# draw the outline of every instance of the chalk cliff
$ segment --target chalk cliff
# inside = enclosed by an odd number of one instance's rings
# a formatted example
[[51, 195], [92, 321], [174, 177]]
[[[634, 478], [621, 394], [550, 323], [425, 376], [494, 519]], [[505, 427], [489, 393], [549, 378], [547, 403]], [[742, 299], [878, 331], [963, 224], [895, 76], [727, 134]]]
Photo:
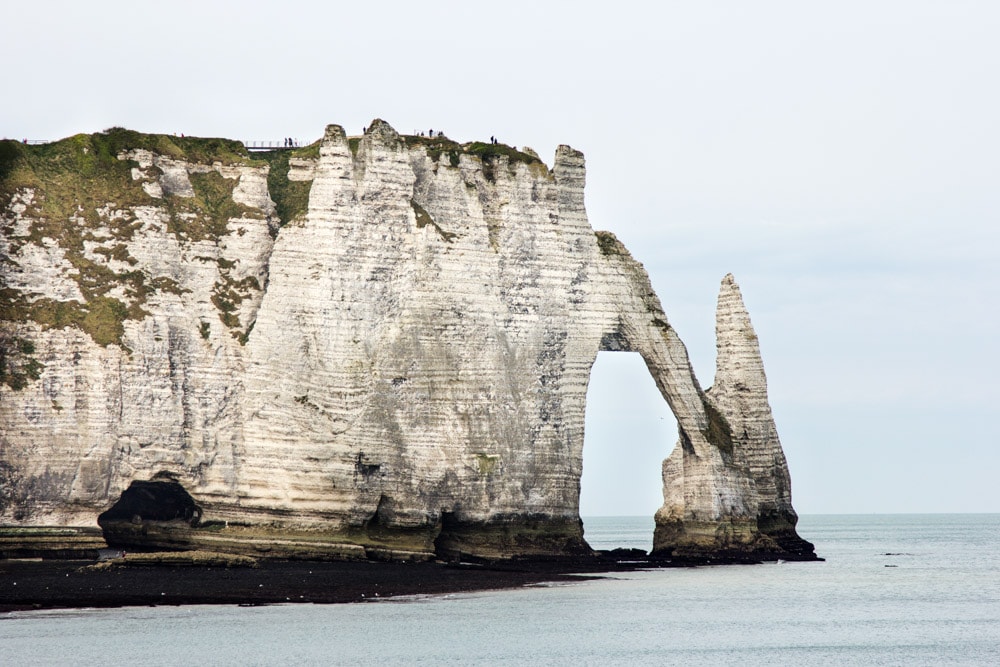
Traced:
[[790, 477], [767, 397], [766, 379], [757, 338], [734, 277], [730, 274], [723, 279], [718, 299], [716, 319], [717, 367], [714, 384], [706, 393], [706, 411], [718, 419], [709, 439], [718, 449], [726, 466], [740, 470], [739, 483], [748, 485], [754, 511], [746, 512], [734, 503], [719, 507], [705, 520], [675, 493], [672, 503], [669, 489], [685, 489], [692, 474], [698, 475], [701, 460], [685, 455], [687, 447], [683, 430], [678, 445], [662, 466], [666, 503], [657, 513], [653, 550], [696, 558], [707, 558], [744, 551], [786, 553], [793, 557], [809, 559], [813, 556], [813, 545], [801, 539], [794, 530], [798, 518], [792, 506]]
[[[416, 558], [470, 556], [487, 558], [588, 553], [578, 513], [586, 389], [598, 350], [638, 351], [679, 421], [680, 442], [664, 463], [664, 505], [656, 515], [655, 551], [664, 557], [813, 557], [811, 546], [796, 536], [787, 469], [770, 413], [756, 339], [734, 282], [727, 276], [719, 305], [719, 368], [713, 390], [704, 393], [642, 267], [610, 233], [592, 231], [584, 207], [584, 159], [580, 152], [561, 145], [550, 170], [529, 149], [401, 135], [377, 120], [362, 137], [349, 137], [335, 124], [311, 147], [251, 156], [235, 142], [156, 136], [117, 130], [36, 147], [3, 142], [0, 153], [0, 524], [90, 525], [135, 482], [140, 482], [102, 520], [109, 541], [154, 546], [193, 546], [295, 557]], [[170, 498], [191, 498], [198, 511], [156, 512], [158, 488]]]

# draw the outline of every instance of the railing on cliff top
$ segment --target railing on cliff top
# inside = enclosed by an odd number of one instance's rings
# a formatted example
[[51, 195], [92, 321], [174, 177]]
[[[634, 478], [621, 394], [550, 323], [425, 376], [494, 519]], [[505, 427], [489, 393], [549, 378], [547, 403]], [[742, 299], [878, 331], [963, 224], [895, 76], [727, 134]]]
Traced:
[[281, 150], [297, 148], [301, 147], [301, 143], [295, 139], [286, 139], [282, 140], [244, 140], [242, 142], [249, 152], [259, 152], [277, 150]]
[[[256, 152], [297, 148], [303, 145], [296, 139], [284, 139], [282, 140], [255, 140], [242, 142], [249, 152]], [[51, 140], [25, 139], [15, 140], [27, 145], [39, 145], [51, 143]]]

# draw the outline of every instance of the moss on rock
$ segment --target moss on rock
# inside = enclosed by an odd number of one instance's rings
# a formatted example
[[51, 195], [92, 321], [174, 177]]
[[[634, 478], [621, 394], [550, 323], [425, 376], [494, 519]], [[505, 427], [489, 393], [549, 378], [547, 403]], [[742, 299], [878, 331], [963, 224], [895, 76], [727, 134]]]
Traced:
[[447, 155], [450, 166], [459, 167], [461, 155], [471, 156], [479, 159], [483, 165], [484, 174], [489, 181], [495, 181], [495, 167], [505, 159], [509, 170], [513, 171], [519, 162], [528, 165], [536, 175], [548, 174], [548, 170], [535, 153], [524, 152], [507, 145], [482, 142], [469, 142], [460, 144], [442, 135], [429, 138], [415, 135], [403, 135], [403, 139], [407, 147], [411, 149], [418, 147], [424, 148], [429, 158], [436, 163], [440, 162], [442, 155]]
[[[0, 321], [33, 322], [44, 328], [78, 327], [100, 345], [121, 344], [125, 320], [146, 318], [145, 301], [154, 292], [186, 293], [174, 280], [134, 268], [139, 261], [128, 253], [129, 243], [142, 224], [134, 212], [141, 207], [156, 207], [166, 213], [167, 230], [184, 242], [217, 241], [227, 233], [231, 218], [261, 218], [262, 211], [236, 202], [232, 196], [239, 179], [223, 177], [219, 165], [263, 165], [251, 157], [239, 141], [147, 134], [113, 127], [103, 133], [75, 135], [49, 144], [27, 145], [12, 141], [0, 141], [0, 212], [11, 213], [15, 201], [26, 226], [7, 227], [8, 263], [16, 265], [23, 246], [58, 247], [69, 266], [62, 275], [77, 284], [81, 298], [63, 301], [7, 288], [0, 274]], [[131, 158], [137, 149], [202, 166], [187, 173], [195, 196], [154, 196], [156, 190], [144, 188], [160, 169], [154, 166], [136, 172], [141, 165]], [[227, 275], [217, 303], [231, 328], [241, 325], [226, 303], [237, 305], [244, 292], [258, 281], [231, 287]], [[32, 374], [11, 374], [5, 380], [19, 384]], [[287, 216], [290, 199], [303, 199], [300, 192], [282, 201]]]
[[308, 209], [308, 202], [312, 181], [290, 181], [288, 177], [291, 158], [312, 159], [318, 158], [319, 141], [309, 146], [299, 149], [262, 152], [254, 155], [269, 165], [267, 184], [270, 197], [275, 204], [277, 214], [282, 227], [304, 216]]

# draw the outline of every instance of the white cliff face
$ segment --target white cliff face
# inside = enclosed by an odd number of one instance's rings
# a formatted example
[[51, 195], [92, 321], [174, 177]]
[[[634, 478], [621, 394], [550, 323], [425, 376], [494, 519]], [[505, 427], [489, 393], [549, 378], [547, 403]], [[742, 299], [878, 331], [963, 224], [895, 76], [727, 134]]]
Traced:
[[[248, 346], [246, 447], [241, 474], [245, 504], [316, 510], [296, 514], [297, 521], [387, 521], [400, 526], [435, 525], [446, 512], [470, 522], [523, 514], [576, 519], [586, 383], [600, 338], [599, 324], [580, 342], [567, 331], [566, 322], [580, 319], [588, 287], [579, 277], [599, 259], [593, 233], [582, 219], [582, 156], [562, 148], [552, 175], [542, 165], [498, 161], [488, 179], [479, 158], [462, 154], [456, 166], [432, 160], [422, 146], [410, 150], [389, 126], [376, 122], [353, 154], [340, 128], [330, 127], [321, 148], [305, 222], [282, 228], [272, 256], [269, 286]], [[292, 473], [276, 481], [273, 471], [279, 464]], [[567, 360], [570, 344], [581, 349]]]
[[[584, 156], [560, 146], [551, 171], [527, 153], [476, 150], [400, 135], [378, 120], [363, 137], [349, 139], [338, 125], [328, 127], [316, 157], [291, 157], [286, 179], [309, 186], [308, 208], [278, 230], [266, 166], [197, 164], [139, 149], [122, 153], [135, 201], [104, 202], [82, 241], [86, 258], [118, 276], [142, 273], [143, 293], [125, 278], [97, 293], [71, 274], [76, 252], [63, 247], [73, 235], [39, 237], [31, 192], [19, 189], [6, 208], [4, 241], [11, 250], [2, 285], [18, 293], [17, 308], [0, 320], [10, 348], [30, 338], [35, 350], [9, 359], [36, 358], [44, 368], [20, 390], [0, 384], [0, 522], [92, 524], [131, 481], [165, 473], [178, 480], [205, 507], [205, 516], [292, 533], [323, 531], [341, 541], [395, 545], [387, 534], [405, 534], [409, 549], [466, 551], [488, 556], [585, 551], [578, 514], [586, 388], [598, 349], [639, 351], [678, 419], [682, 441], [664, 464], [664, 504], [657, 516], [659, 550], [713, 538], [715, 547], [758, 543], [757, 517], [775, 508], [792, 509], [781, 493], [780, 447], [764, 428], [753, 442], [729, 432], [746, 411], [718, 381], [710, 401], [693, 375], [684, 345], [671, 328], [643, 269], [609, 233], [594, 234], [584, 213]], [[29, 303], [66, 303], [77, 297], [89, 312], [112, 297], [129, 309], [118, 341], [84, 324], [64, 326], [36, 315]]]
[[[9, 262], [3, 271], [3, 287], [14, 290], [17, 298], [7, 304], [0, 326], [4, 338], [31, 341], [33, 359], [43, 366], [39, 379], [16, 391], [7, 385], [0, 389], [0, 523], [93, 525], [95, 515], [136, 478], [144, 479], [161, 470], [176, 470], [207, 494], [233, 495], [233, 435], [240, 421], [242, 350], [240, 339], [260, 303], [270, 251], [273, 204], [266, 194], [266, 169], [188, 164], [137, 151], [119, 158], [136, 163], [130, 178], [143, 188], [140, 194], [121, 183], [116, 199], [86, 210], [82, 202], [69, 220], [52, 220], [45, 207], [53, 193], [34, 193], [19, 190], [5, 214], [3, 241]], [[239, 215], [216, 221], [196, 210], [180, 211], [159, 204], [158, 199], [196, 196], [188, 174], [211, 173], [244, 204]], [[240, 297], [225, 323], [216, 301], [235, 298]], [[219, 227], [210, 233], [201, 228], [209, 223]]]
[[743, 444], [741, 448], [752, 471], [762, 511], [772, 511], [779, 505], [790, 506], [790, 485], [785, 458], [781, 448], [768, 401], [766, 378], [759, 350], [758, 340], [743, 302], [738, 285], [731, 274], [722, 280], [718, 301], [716, 328], [717, 352], [717, 369], [715, 381], [708, 394], [728, 419], [734, 435]]
[[749, 469], [757, 500], [757, 519], [760, 529], [784, 549], [793, 552], [813, 549], [810, 545], [799, 538], [793, 529], [798, 519], [791, 502], [791, 480], [768, 400], [766, 377], [757, 338], [739, 288], [733, 276], [729, 274], [722, 281], [718, 298], [716, 326], [717, 354], [715, 382], [707, 394], [727, 419], [730, 426], [735, 450], [740, 453], [742, 461]]

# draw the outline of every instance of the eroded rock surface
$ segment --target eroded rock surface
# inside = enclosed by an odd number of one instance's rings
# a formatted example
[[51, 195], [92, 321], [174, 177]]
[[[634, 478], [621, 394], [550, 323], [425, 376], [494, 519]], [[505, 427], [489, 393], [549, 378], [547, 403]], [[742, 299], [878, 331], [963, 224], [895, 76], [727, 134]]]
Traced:
[[[668, 321], [642, 267], [610, 233], [592, 231], [584, 210], [584, 155], [561, 145], [550, 170], [532, 153], [499, 146], [401, 136], [380, 120], [364, 135], [350, 138], [336, 125], [313, 147], [255, 157], [222, 140], [184, 140], [122, 132], [69, 139], [46, 148], [3, 146], [0, 286], [6, 300], [0, 307], [0, 523], [88, 525], [135, 481], [167, 476], [183, 485], [203, 510], [209, 527], [167, 526], [157, 539], [220, 551], [246, 550], [290, 557], [481, 558], [588, 553], [578, 513], [586, 389], [598, 350], [638, 351], [679, 421], [680, 443], [664, 464], [664, 506], [657, 514], [656, 550], [667, 557], [720, 552], [811, 557], [794, 530], [786, 467], [768, 407], [762, 367], [755, 394], [743, 393], [742, 364], [760, 353], [737, 345], [740, 335], [720, 328], [720, 374], [709, 396], [698, 386], [683, 344]], [[733, 332], [751, 330], [741, 303], [727, 308]], [[70, 185], [89, 177], [87, 195]], [[66, 161], [86, 166], [65, 174]]]
[[760, 532], [775, 542], [781, 550], [804, 556], [813, 554], [813, 545], [801, 539], [794, 530], [798, 518], [791, 501], [791, 482], [786, 460], [780, 442], [768, 399], [766, 377], [757, 338], [739, 288], [733, 276], [729, 274], [722, 281], [718, 299], [716, 328], [717, 350], [717, 369], [714, 383], [707, 394], [729, 423], [734, 452], [740, 455], [742, 464], [749, 468], [757, 501], [757, 524]]

